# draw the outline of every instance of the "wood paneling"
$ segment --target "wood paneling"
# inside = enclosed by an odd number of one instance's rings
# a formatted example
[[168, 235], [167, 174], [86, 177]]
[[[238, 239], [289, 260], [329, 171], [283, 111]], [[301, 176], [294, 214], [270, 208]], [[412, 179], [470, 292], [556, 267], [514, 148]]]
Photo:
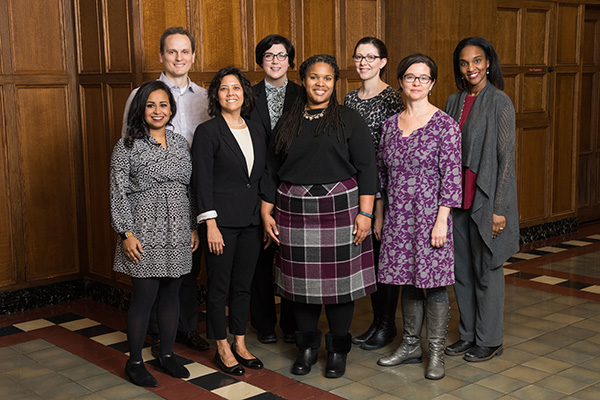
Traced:
[[242, 7], [242, 0], [203, 0], [201, 6], [202, 66], [202, 70], [215, 72], [228, 65], [234, 65], [243, 70], [248, 70], [248, 60], [246, 48], [247, 30], [245, 11]]
[[14, 256], [12, 242], [12, 227], [10, 209], [10, 189], [8, 179], [8, 161], [6, 149], [6, 135], [4, 113], [4, 98], [3, 87], [0, 85], [0, 287], [16, 283], [16, 270], [14, 267]]
[[124, 83], [122, 84], [108, 84], [106, 89], [107, 91], [108, 107], [110, 114], [108, 119], [109, 123], [109, 145], [111, 152], [113, 147], [121, 136], [123, 116], [126, 101], [130, 94], [133, 88], [132, 88], [131, 84]]
[[591, 17], [585, 19], [584, 26], [583, 56], [583, 65], [591, 65], [600, 63], [600, 50], [597, 45], [597, 41], [600, 36], [600, 27], [597, 20]]
[[70, 138], [71, 133], [70, 124], [69, 99], [67, 87], [28, 87], [16, 87], [17, 122], [19, 129], [20, 148], [23, 218], [27, 280], [32, 281], [75, 273], [79, 271], [77, 237], [78, 239], [77, 224], [76, 195], [74, 185], [73, 144]]
[[102, 72], [101, 57], [100, 20], [100, 12], [98, 0], [75, 0], [76, 30], [77, 38], [76, 42], [77, 48], [78, 72], [83, 74], [88, 73], [98, 73]]
[[104, 45], [106, 61], [105, 67], [107, 73], [127, 73], [132, 72], [130, 32], [129, 1], [124, 1], [102, 0], [104, 37]]
[[47, 72], [66, 72], [66, 65], [65, 32], [63, 14], [63, 4], [61, 0], [50, 0], [44, 1], [43, 6], [37, 0], [9, 0], [8, 7], [12, 42], [11, 46], [13, 58], [14, 71], [18, 73]]
[[345, 39], [339, 37], [340, 32], [339, 27], [339, 14], [336, 9], [336, 0], [302, 0], [302, 20], [303, 42], [303, 54], [305, 59], [315, 54], [330, 54], [338, 57], [338, 46], [336, 46], [340, 39]]
[[518, 200], [520, 215], [520, 220], [541, 222], [547, 214], [546, 202], [548, 191], [548, 177], [546, 173], [546, 169], [548, 164], [548, 157], [549, 129], [543, 129], [533, 128], [531, 129], [523, 129], [518, 132], [518, 156], [517, 171], [518, 193]]
[[362, 37], [371, 36], [382, 38], [382, 34], [379, 21], [381, 20], [380, 15], [381, 5], [379, 0], [348, 0], [346, 6], [346, 59], [346, 67], [350, 69], [355, 67], [352, 57], [355, 45]]
[[[255, 47], [261, 39], [270, 34], [279, 34], [289, 39], [293, 43], [297, 43], [297, 36], [295, 26], [292, 22], [292, 16], [296, 16], [295, 1], [285, 0], [254, 0], [253, 5], [254, 31], [253, 44], [251, 47], [249, 57], [253, 62], [251, 68], [256, 71], [262, 70], [256, 63], [254, 52]], [[295, 59], [297, 64], [301, 63], [302, 60]]]
[[522, 102], [522, 106], [521, 110], [523, 113], [542, 112], [542, 113], [547, 111], [548, 90], [548, 82], [546, 74], [524, 74], [523, 81]]
[[520, 56], [521, 44], [520, 31], [516, 27], [520, 26], [521, 16], [521, 10], [517, 8], [505, 8], [499, 7], [496, 20], [496, 32], [502, 32], [502, 34], [494, 37], [495, 41], [495, 47], [499, 57], [503, 65], [512, 65], [517, 66], [520, 62]]
[[557, 36], [557, 54], [556, 58], [557, 64], [564, 64], [577, 65], [580, 61], [580, 12], [581, 5], [574, 4], [559, 4], [557, 8], [558, 13]]
[[522, 54], [523, 64], [528, 65], [548, 64], [549, 60], [549, 54], [550, 22], [551, 22], [549, 9], [545, 8], [527, 8], [525, 12], [523, 24], [521, 26], [521, 31], [523, 35], [523, 41], [524, 51]]
[[[144, 36], [143, 49], [143, 67], [144, 71], [161, 73], [163, 66], [159, 60], [159, 46], [160, 38], [164, 30], [168, 27], [175, 26], [188, 27], [187, 17], [189, 8], [186, 0], [145, 0], [140, 3], [142, 10], [142, 23]], [[161, 12], [156, 12], [156, 10], [161, 10]], [[198, 41], [195, 46], [199, 46]]]

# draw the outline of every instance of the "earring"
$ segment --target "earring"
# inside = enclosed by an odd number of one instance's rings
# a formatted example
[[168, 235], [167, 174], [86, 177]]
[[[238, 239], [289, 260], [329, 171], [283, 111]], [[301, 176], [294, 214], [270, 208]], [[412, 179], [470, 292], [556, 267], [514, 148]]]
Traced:
[[489, 74], [489, 69], [488, 67], [486, 74], [487, 73], [488, 76]]

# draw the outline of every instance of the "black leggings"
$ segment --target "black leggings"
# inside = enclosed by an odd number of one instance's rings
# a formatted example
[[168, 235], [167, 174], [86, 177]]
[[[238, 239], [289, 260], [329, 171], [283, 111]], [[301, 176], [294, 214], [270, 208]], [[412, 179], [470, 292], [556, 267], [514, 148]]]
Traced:
[[159, 331], [161, 339], [160, 356], [171, 354], [177, 330], [179, 314], [179, 290], [182, 280], [181, 278], [132, 278], [133, 292], [133, 298], [127, 316], [127, 332], [130, 354], [130, 361], [142, 361], [142, 349], [147, 332], [150, 315], [154, 301], [158, 297], [156, 312]]
[[[354, 301], [340, 304], [329, 304], [325, 305], [325, 309], [330, 331], [334, 335], [339, 336], [343, 336], [348, 333], [352, 320], [354, 309]], [[296, 303], [294, 305], [294, 312], [296, 321], [297, 329], [302, 332], [308, 332], [317, 330], [319, 318], [321, 313], [322, 305], [318, 304]]]

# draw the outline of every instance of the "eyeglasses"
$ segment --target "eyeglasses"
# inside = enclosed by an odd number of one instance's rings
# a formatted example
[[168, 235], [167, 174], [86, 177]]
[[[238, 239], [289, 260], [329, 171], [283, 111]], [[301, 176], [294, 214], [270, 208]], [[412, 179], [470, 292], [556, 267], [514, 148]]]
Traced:
[[426, 84], [430, 83], [432, 79], [430, 76], [424, 75], [418, 77], [411, 74], [406, 74], [408, 75], [404, 75], [403, 79], [408, 83], [412, 83], [416, 80], [417, 80], [422, 84]]
[[280, 61], [285, 61], [288, 57], [288, 53], [282, 52], [276, 54], [272, 53], [264, 53], [263, 55], [264, 59], [268, 61], [272, 61], [274, 58], [275, 57]]
[[369, 55], [364, 56], [358, 55], [351, 56], [355, 62], [355, 63], [359, 63], [362, 62], [363, 59], [367, 61], [367, 63], [371, 63], [375, 61], [378, 58], [382, 58], [381, 56]]

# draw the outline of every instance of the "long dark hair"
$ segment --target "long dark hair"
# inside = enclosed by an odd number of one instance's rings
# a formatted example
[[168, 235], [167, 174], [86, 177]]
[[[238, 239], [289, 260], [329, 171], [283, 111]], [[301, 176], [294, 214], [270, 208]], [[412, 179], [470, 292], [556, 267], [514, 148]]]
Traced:
[[[336, 131], [337, 140], [341, 142], [340, 131], [344, 140], [346, 140], [344, 124], [341, 115], [340, 107], [336, 95], [336, 84], [339, 77], [340, 73], [335, 57], [327, 54], [312, 55], [300, 65], [299, 71], [300, 79], [304, 82], [308, 70], [315, 64], [321, 62], [328, 64], [332, 67], [334, 74], [334, 84], [331, 97], [327, 106], [324, 112], [324, 116], [320, 120], [314, 135], [317, 136], [322, 133], [330, 134], [332, 130]], [[280, 153], [282, 150], [287, 153], [294, 137], [299, 135], [301, 131], [304, 111], [306, 107], [307, 101], [306, 88], [304, 88], [295, 100], [286, 117], [277, 131], [275, 138], [275, 150], [276, 154]]]
[[155, 80], [144, 83], [141, 85], [133, 99], [129, 109], [127, 120], [127, 127], [124, 139], [124, 143], [126, 147], [131, 148], [135, 140], [147, 137], [148, 133], [148, 126], [145, 120], [145, 110], [147, 101], [150, 94], [157, 90], [163, 90], [167, 95], [169, 100], [171, 111], [171, 116], [168, 122], [169, 124], [176, 114], [177, 108], [173, 95], [167, 85], [161, 81]]
[[[386, 46], [384, 42], [379, 39], [375, 37], [371, 37], [367, 36], [360, 39], [355, 46], [353, 53], [354, 56], [359, 45], [366, 44], [370, 44], [374, 46], [377, 50], [379, 54], [378, 54], [381, 59], [385, 58], [386, 60], [388, 57], [388, 51]], [[379, 74], [381, 78], [386, 70], [387, 64], [382, 68], [381, 67]]]
[[498, 55], [492, 44], [486, 39], [482, 37], [471, 37], [463, 39], [459, 42], [453, 54], [453, 63], [455, 82], [458, 89], [463, 90], [468, 89], [467, 84], [464, 80], [460, 71], [459, 59], [461, 51], [468, 46], [475, 46], [480, 48], [484, 51], [486, 59], [490, 61], [490, 65], [488, 69], [487, 80], [500, 90], [504, 90], [504, 80], [502, 74]]
[[221, 113], [221, 108], [218, 97], [218, 91], [223, 78], [228, 75], [233, 75], [238, 79], [242, 87], [244, 95], [244, 99], [241, 110], [241, 115], [245, 117], [249, 116], [255, 104], [253, 91], [250, 82], [243, 73], [242, 71], [235, 67], [229, 66], [221, 69], [216, 73], [211, 82], [208, 89], [208, 97], [209, 101], [208, 110], [209, 115], [214, 117]]

